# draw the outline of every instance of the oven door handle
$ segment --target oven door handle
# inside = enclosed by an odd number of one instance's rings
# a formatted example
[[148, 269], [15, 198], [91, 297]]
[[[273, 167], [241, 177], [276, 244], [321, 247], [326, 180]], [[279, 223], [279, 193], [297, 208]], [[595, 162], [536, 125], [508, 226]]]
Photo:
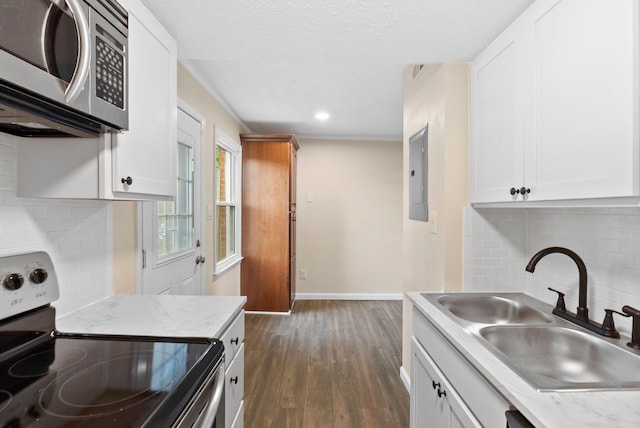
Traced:
[[225, 380], [224, 365], [221, 365], [218, 369], [214, 386], [213, 391], [205, 412], [205, 416], [202, 424], [200, 425], [203, 427], [212, 427], [215, 420], [222, 397], [224, 388]]
[[91, 59], [91, 45], [90, 28], [81, 4], [79, 0], [65, 0], [68, 7], [75, 21], [80, 44], [79, 49], [78, 62], [75, 68], [74, 74], [65, 91], [65, 98], [68, 105], [74, 101], [82, 90], [89, 75]]

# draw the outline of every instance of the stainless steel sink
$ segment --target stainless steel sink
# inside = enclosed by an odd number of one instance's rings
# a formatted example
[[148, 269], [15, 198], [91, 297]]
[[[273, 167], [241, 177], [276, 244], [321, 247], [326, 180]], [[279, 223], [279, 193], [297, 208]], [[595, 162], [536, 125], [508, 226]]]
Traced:
[[552, 321], [552, 317], [541, 312], [522, 302], [508, 298], [491, 295], [472, 295], [461, 293], [444, 295], [438, 298], [437, 302], [452, 314], [459, 318], [463, 319], [470, 322], [488, 324], [530, 324], [549, 323]]
[[447, 316], [461, 325], [466, 332], [474, 337], [493, 354], [523, 379], [540, 391], [640, 389], [640, 352], [626, 346], [627, 339], [613, 339], [597, 336], [559, 317], [551, 315], [552, 306], [522, 293], [422, 293], [423, 297], [439, 308]]
[[494, 354], [536, 388], [543, 390], [640, 388], [640, 356], [622, 349], [592, 334], [566, 327], [543, 325], [492, 326], [479, 329], [479, 336], [486, 340]]

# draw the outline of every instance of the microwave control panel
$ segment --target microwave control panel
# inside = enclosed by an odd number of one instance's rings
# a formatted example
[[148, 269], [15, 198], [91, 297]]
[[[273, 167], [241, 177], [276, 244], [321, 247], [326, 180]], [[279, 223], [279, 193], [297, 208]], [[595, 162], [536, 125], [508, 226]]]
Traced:
[[96, 96], [105, 101], [124, 110], [124, 90], [125, 86], [124, 77], [124, 55], [102, 39], [98, 37], [96, 39]]

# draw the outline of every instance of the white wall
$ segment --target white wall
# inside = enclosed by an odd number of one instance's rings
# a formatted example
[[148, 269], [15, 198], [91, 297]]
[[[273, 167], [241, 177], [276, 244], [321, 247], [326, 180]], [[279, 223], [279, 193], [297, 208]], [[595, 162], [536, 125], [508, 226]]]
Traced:
[[[0, 255], [40, 250], [50, 253], [60, 284], [61, 297], [55, 305], [59, 315], [69, 312], [112, 293], [112, 208], [110, 202], [98, 201], [79, 201], [32, 199], [20, 198], [16, 196], [16, 146], [20, 142], [20, 138], [0, 133]], [[46, 168], [45, 162], [33, 168]]]
[[[578, 275], [575, 263], [567, 256], [560, 254], [549, 255], [539, 262], [533, 275], [523, 269], [533, 254], [546, 247], [561, 246], [575, 251], [586, 263], [588, 275], [588, 303], [590, 318], [599, 322], [603, 319], [605, 307], [619, 310], [624, 305], [630, 305], [640, 309], [640, 208], [583, 208], [479, 209], [467, 208], [465, 212], [465, 291], [523, 291], [550, 304], [555, 304], [556, 294], [548, 291], [547, 286], [566, 292], [567, 308], [574, 313], [577, 305], [578, 287]], [[632, 321], [617, 316], [615, 320], [618, 329], [629, 334]]]
[[[402, 142], [334, 140], [315, 140], [299, 138], [297, 192], [297, 293], [346, 294], [396, 294], [400, 296], [402, 292], [402, 281], [398, 274], [402, 259]], [[308, 279], [300, 279], [299, 273], [302, 268], [308, 272]]]

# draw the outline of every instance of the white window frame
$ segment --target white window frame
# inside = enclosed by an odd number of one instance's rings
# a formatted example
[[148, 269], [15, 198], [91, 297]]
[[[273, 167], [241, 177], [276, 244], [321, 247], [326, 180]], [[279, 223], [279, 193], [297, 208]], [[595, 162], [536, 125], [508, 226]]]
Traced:
[[[216, 152], [218, 146], [225, 150], [231, 154], [231, 200], [229, 203], [219, 204], [217, 193], [217, 183], [215, 182], [217, 175], [217, 171], [214, 171], [214, 236], [213, 242], [214, 250], [213, 254], [214, 258], [214, 277], [219, 276], [242, 261], [242, 256], [241, 252], [242, 244], [241, 238], [242, 222], [241, 204], [242, 196], [242, 148], [240, 144], [235, 141], [221, 130], [216, 127], [215, 132], [214, 161], [214, 168], [216, 168], [215, 161]], [[234, 231], [235, 247], [235, 253], [223, 260], [217, 262], [217, 238], [215, 234], [217, 233], [217, 219], [218, 207], [223, 205], [235, 207]]]

